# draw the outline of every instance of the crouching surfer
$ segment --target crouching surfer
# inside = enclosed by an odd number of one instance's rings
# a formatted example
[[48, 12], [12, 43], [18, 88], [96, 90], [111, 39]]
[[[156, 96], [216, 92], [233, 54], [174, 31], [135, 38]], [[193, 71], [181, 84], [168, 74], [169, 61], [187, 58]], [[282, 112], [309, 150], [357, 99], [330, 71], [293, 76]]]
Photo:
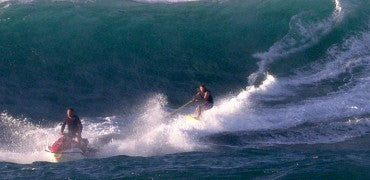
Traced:
[[[75, 114], [73, 109], [72, 108], [68, 108], [67, 110], [67, 114], [66, 119], [63, 123], [61, 129], [61, 133], [63, 137], [65, 144], [65, 148], [69, 147], [70, 148], [79, 148], [84, 152], [86, 152], [88, 143], [88, 139], [83, 139], [81, 135], [83, 127], [81, 122], [78, 116], [76, 115]], [[67, 126], [68, 132], [69, 133], [64, 133], [65, 126]]]
[[198, 115], [194, 118], [198, 118], [200, 117], [202, 112], [211, 109], [213, 106], [213, 98], [210, 91], [202, 84], [201, 86], [200, 84], [197, 94], [193, 97], [192, 101], [194, 102], [198, 102], [199, 103], [196, 109], [196, 115]]

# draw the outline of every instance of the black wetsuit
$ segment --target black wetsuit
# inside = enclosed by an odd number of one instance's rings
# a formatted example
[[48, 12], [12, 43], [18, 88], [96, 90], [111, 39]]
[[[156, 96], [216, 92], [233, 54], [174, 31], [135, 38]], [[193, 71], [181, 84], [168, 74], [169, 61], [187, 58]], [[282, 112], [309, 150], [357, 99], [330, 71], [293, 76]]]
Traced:
[[75, 115], [70, 119], [67, 117], [64, 123], [63, 122], [61, 129], [63, 133], [64, 130], [66, 125], [67, 125], [68, 131], [68, 135], [73, 136], [71, 137], [76, 137], [76, 133], [81, 134], [82, 130], [83, 127], [81, 122], [78, 116], [76, 115]]
[[[210, 91], [207, 91], [203, 93], [200, 93], [200, 97], [202, 98], [203, 102], [202, 104], [203, 108], [207, 110], [212, 108], [213, 106], [213, 98]], [[206, 92], [210, 93], [209, 94], [208, 99], [204, 101], [204, 97]]]

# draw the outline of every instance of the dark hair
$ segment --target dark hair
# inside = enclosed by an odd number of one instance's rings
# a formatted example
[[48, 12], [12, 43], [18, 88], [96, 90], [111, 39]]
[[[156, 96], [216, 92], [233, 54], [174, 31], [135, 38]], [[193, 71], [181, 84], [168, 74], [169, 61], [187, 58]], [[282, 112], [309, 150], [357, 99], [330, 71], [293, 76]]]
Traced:
[[207, 91], [207, 89], [204, 84], [200, 84], [199, 88], [200, 87], [202, 87], [206, 90], [204, 91]]
[[73, 112], [74, 112], [74, 109], [70, 107], [66, 109], [68, 110], [67, 111], [69, 110]]

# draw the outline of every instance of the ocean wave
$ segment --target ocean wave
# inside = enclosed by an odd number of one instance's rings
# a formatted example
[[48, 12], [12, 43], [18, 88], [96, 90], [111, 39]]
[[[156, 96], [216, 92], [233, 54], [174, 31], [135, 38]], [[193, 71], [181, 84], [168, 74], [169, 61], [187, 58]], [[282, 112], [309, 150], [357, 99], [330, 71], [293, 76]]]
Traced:
[[[361, 136], [369, 132], [369, 124], [365, 114], [370, 112], [369, 99], [369, 46], [370, 36], [368, 30], [360, 32], [355, 29], [346, 30], [344, 39], [335, 39], [335, 44], [330, 41], [325, 55], [318, 59], [311, 59], [307, 69], [283, 69], [297, 73], [290, 75], [276, 75], [268, 71], [270, 65], [280, 59], [305, 50], [319, 42], [342, 23], [348, 9], [340, 1], [336, 0], [334, 9], [329, 16], [318, 20], [314, 11], [302, 12], [288, 17], [289, 25], [289, 32], [267, 32], [270, 40], [280, 33], [286, 36], [275, 42], [259, 45], [269, 47], [265, 52], [257, 53], [252, 52], [259, 61], [256, 66], [247, 67], [248, 71], [253, 72], [249, 77], [250, 84], [240, 81], [249, 75], [245, 72], [240, 79], [229, 65], [241, 61], [252, 53], [242, 56], [238, 53], [225, 55], [226, 62], [230, 59], [230, 63], [205, 61], [218, 55], [212, 43], [211, 51], [198, 51], [194, 50], [212, 42], [221, 45], [230, 40], [211, 36], [201, 39], [205, 34], [213, 32], [221, 18], [228, 28], [228, 21], [240, 15], [225, 16], [236, 7], [231, 1], [220, 15], [200, 22], [195, 18], [189, 18], [187, 6], [181, 9], [185, 15], [175, 20], [190, 22], [171, 29], [175, 10], [164, 13], [154, 5], [137, 3], [127, 11], [107, 9], [108, 16], [97, 16], [90, 20], [90, 12], [84, 15], [85, 7], [74, 7], [61, 3], [67, 10], [57, 16], [62, 16], [69, 27], [56, 34], [49, 34], [50, 37], [57, 37], [66, 33], [70, 28], [78, 33], [70, 32], [67, 36], [71, 42], [64, 50], [58, 44], [54, 44], [57, 48], [53, 50], [62, 54], [75, 53], [76, 59], [69, 56], [56, 56], [47, 53], [50, 49], [37, 49], [37, 45], [48, 47], [53, 38], [46, 42], [27, 43], [35, 39], [32, 32], [23, 34], [21, 30], [13, 32], [11, 28], [18, 28], [19, 24], [29, 24], [49, 22], [59, 25], [60, 21], [44, 21], [50, 15], [40, 14], [13, 15], [7, 26], [1, 26], [0, 30], [14, 36], [4, 36], [4, 42], [11, 41], [15, 46], [0, 51], [10, 55], [2, 61], [7, 66], [1, 66], [6, 74], [0, 78], [4, 85], [0, 87], [3, 105], [1, 111], [15, 106], [15, 113], [3, 112], [0, 116], [0, 125], [2, 129], [0, 151], [0, 161], [20, 163], [31, 163], [35, 161], [48, 161], [44, 149], [58, 138], [60, 129], [57, 118], [49, 118], [47, 123], [41, 120], [16, 116], [28, 110], [37, 114], [44, 113], [59, 117], [60, 108], [74, 103], [80, 108], [86, 107], [82, 119], [84, 127], [83, 136], [89, 139], [91, 146], [100, 149], [95, 158], [104, 158], [118, 155], [141, 156], [151, 156], [183, 152], [213, 150], [211, 143], [202, 140], [221, 134], [235, 135], [244, 143], [255, 147], [280, 144], [299, 144], [334, 143]], [[172, 117], [167, 117], [174, 104], [169, 104], [167, 97], [176, 96], [180, 102], [190, 96], [189, 91], [176, 89], [187, 88], [201, 82], [199, 76], [219, 88], [211, 89], [215, 94], [215, 107], [203, 114], [200, 123], [190, 123], [185, 116], [194, 112], [194, 106], [189, 107]], [[167, 74], [168, 56], [184, 57], [185, 61], [197, 56], [194, 61], [188, 64], [181, 62], [171, 67], [170, 78], [163, 78], [163, 72]], [[82, 56], [91, 52], [90, 46], [80, 51], [68, 47], [72, 44], [80, 47], [80, 42], [99, 42], [101, 46], [91, 43], [99, 56]], [[158, 28], [169, 21], [169, 27], [147, 31], [157, 35], [148, 40], [141, 32], [150, 27]], [[24, 49], [13, 49], [19, 45], [29, 46], [31, 51], [20, 57], [11, 55]], [[166, 41], [171, 41], [165, 46], [155, 49], [141, 50], [145, 47], [156, 46], [149, 43], [158, 39], [158, 46]], [[112, 113], [106, 117], [90, 115], [102, 108]], [[199, 47], [187, 47], [195, 44], [177, 40], [185, 37], [192, 41], [200, 39]], [[92, 32], [85, 39], [76, 42], [74, 35], [84, 34]], [[341, 83], [335, 83], [320, 87], [320, 81], [334, 80]], [[113, 107], [117, 101], [130, 101], [127, 106]], [[196, 17], [203, 17], [203, 9], [212, 8], [208, 6], [195, 13]], [[223, 35], [232, 39], [240, 39], [230, 36], [236, 32], [231, 30]], [[239, 44], [228, 50], [225, 45], [226, 51], [238, 52]], [[319, 87], [314, 90], [309, 89], [305, 94], [300, 91], [308, 87]], [[192, 70], [197, 67], [208, 66], [206, 70]], [[163, 40], [172, 32], [174, 39]], [[209, 22], [216, 24], [215, 26], [200, 26]], [[315, 91], [325, 91], [327, 87], [333, 89], [321, 94]], [[238, 19], [233, 22], [238, 27], [242, 20]], [[173, 51], [159, 51], [164, 48], [176, 50]], [[218, 14], [218, 6], [211, 14]], [[91, 28], [83, 29], [84, 22]], [[217, 81], [224, 76], [229, 76], [223, 81]], [[120, 35], [121, 40], [111, 41]], [[153, 12], [147, 12], [147, 7], [152, 8]], [[187, 78], [180, 75], [188, 72]], [[138, 36], [133, 36], [132, 32], [138, 32]], [[253, 85], [255, 81], [259, 81], [258, 86]], [[83, 26], [73, 27], [82, 22]], [[248, 28], [240, 27], [241, 32]], [[64, 37], [59, 42], [65, 43]], [[217, 93], [223, 90], [228, 93]], [[26, 27], [23, 31], [30, 32]], [[30, 36], [31, 40], [23, 38]], [[226, 67], [232, 70], [226, 72]], [[339, 76], [345, 73], [345, 77]]]
[[319, 21], [315, 22], [305, 20], [310, 14], [306, 12], [298, 14], [292, 17], [289, 24], [289, 31], [283, 38], [276, 42], [265, 52], [259, 52], [254, 54], [253, 57], [259, 59], [258, 66], [259, 67], [258, 72], [252, 74], [249, 78], [249, 84], [256, 84], [255, 80], [257, 75], [260, 76], [260, 74], [265, 72], [268, 65], [272, 63], [276, 60], [287, 56], [301, 51], [310, 47], [319, 42], [321, 38], [330, 33], [342, 20], [344, 16], [344, 12], [342, 4], [339, 0], [335, 0], [335, 9], [329, 17]]
[[310, 65], [314, 72], [308, 72], [309, 74], [302, 72], [298, 72], [297, 76], [292, 78], [288, 83], [292, 85], [307, 84], [315, 83], [324, 80], [337, 77], [341, 74], [347, 72], [353, 75], [360, 72], [355, 70], [359, 68], [365, 68], [361, 71], [366, 74], [369, 68], [370, 56], [370, 46], [368, 42], [370, 41], [370, 32], [368, 31], [353, 35], [349, 38], [345, 39], [341, 45], [335, 45], [328, 49], [327, 54], [323, 59], [316, 61], [311, 65]]

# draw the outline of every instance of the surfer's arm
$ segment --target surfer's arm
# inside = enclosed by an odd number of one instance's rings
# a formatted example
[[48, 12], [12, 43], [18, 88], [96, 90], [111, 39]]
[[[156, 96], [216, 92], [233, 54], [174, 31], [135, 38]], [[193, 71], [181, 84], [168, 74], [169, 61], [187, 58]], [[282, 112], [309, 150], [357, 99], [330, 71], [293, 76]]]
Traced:
[[209, 96], [209, 92], [205, 92], [205, 94], [203, 100], [205, 102], [208, 100]]
[[198, 101], [200, 94], [200, 92], [197, 92], [195, 96], [193, 96], [192, 101], [195, 102], [193, 101]]

